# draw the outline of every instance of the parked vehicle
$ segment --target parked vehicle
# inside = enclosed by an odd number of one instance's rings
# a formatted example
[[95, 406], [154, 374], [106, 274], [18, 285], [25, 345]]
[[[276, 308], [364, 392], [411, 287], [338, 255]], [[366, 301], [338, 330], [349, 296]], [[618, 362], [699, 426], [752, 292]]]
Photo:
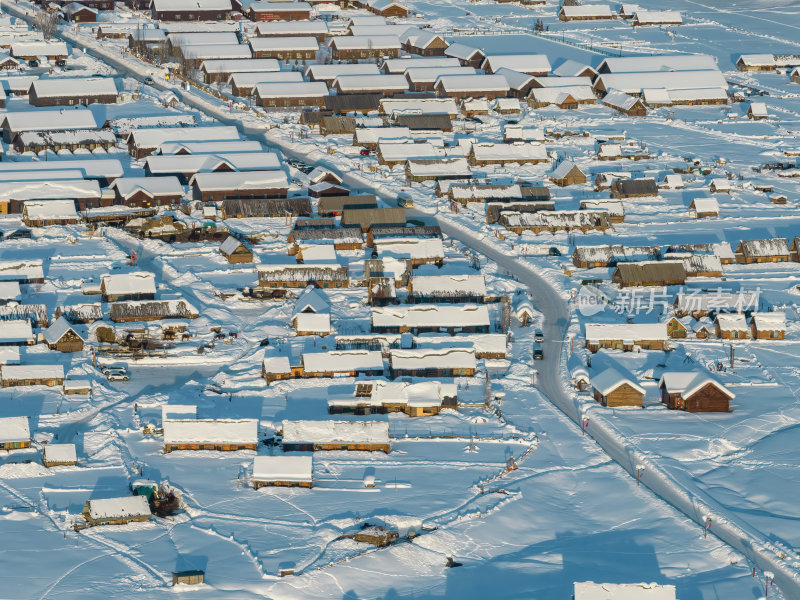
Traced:
[[144, 79], [144, 83], [147, 85], [154, 85], [155, 83], [154, 79], [150, 76], [146, 76]]
[[109, 367], [104, 367], [102, 372], [106, 377], [108, 381], [129, 381], [129, 376], [126, 368], [122, 366], [111, 366]]
[[558, 248], [554, 247], [550, 247], [548, 251], [548, 255], [551, 256], [558, 257], [563, 256], [561, 252]]
[[365, 148], [364, 148], [360, 150], [360, 155], [363, 156], [369, 156], [371, 153], [369, 149]]
[[544, 337], [543, 333], [540, 329], [536, 329], [534, 332], [534, 340], [537, 342], [542, 342], [544, 341]]
[[536, 360], [543, 360], [543, 350], [542, 346], [540, 342], [534, 342], [532, 351], [533, 359]]

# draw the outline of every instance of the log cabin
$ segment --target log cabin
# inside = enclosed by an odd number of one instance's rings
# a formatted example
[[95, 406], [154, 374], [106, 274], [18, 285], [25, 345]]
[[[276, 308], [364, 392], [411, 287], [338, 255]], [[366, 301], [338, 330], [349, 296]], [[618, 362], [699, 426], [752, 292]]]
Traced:
[[151, 0], [150, 5], [151, 16], [154, 20], [167, 21], [222, 21], [230, 19], [233, 8], [230, 0], [195, 0], [188, 2], [181, 0]]
[[471, 377], [475, 375], [477, 366], [475, 350], [466, 348], [449, 347], [441, 348], [391, 349], [389, 366], [391, 375], [394, 378], [403, 377], [422, 377], [427, 378], [440, 377]]
[[758, 312], [752, 314], [750, 321], [753, 339], [758, 339], [781, 340], [785, 338], [786, 326], [786, 316], [784, 312]]
[[645, 389], [632, 379], [623, 375], [612, 367], [591, 378], [592, 394], [595, 400], [604, 406], [612, 408], [626, 406], [642, 407], [645, 394]]
[[445, 332], [454, 335], [461, 333], [489, 333], [491, 325], [487, 306], [482, 304], [415, 304], [381, 307], [373, 307], [371, 311], [371, 331], [378, 333], [395, 333], [399, 334], [410, 332], [416, 335], [423, 333]]
[[576, 267], [585, 269], [614, 267], [623, 262], [629, 262], [660, 261], [662, 257], [660, 246], [626, 246], [619, 244], [614, 245], [594, 246], [576, 246], [573, 253], [572, 262]]
[[59, 387], [63, 385], [64, 379], [64, 369], [62, 365], [0, 365], [0, 378], [3, 388], [25, 386], [36, 386], [41, 385], [49, 387]]
[[681, 285], [685, 284], [687, 275], [683, 263], [675, 261], [662, 261], [658, 262], [641, 262], [619, 263], [612, 275], [612, 281], [620, 287], [657, 286]]
[[561, 187], [572, 185], [576, 185], [585, 184], [587, 180], [587, 176], [575, 163], [568, 161], [563, 161], [551, 172], [550, 179], [557, 185]]
[[716, 338], [729, 340], [738, 339], [749, 339], [751, 331], [747, 324], [745, 315], [738, 313], [719, 313], [714, 320]]
[[347, 267], [337, 265], [333, 266], [321, 265], [284, 264], [286, 265], [258, 265], [258, 282], [260, 287], [304, 288], [311, 284], [324, 289], [331, 288], [344, 288], [349, 287], [349, 273]]
[[365, 350], [335, 350], [324, 352], [304, 352], [301, 357], [302, 377], [307, 378], [325, 378], [371, 376], [383, 376], [385, 370], [381, 352]]
[[586, 345], [591, 352], [597, 352], [600, 348], [613, 349], [625, 351], [633, 351], [637, 346], [644, 350], [663, 350], [669, 337], [665, 323], [653, 323], [637, 324], [633, 323], [619, 324], [607, 324], [585, 323], [585, 330]]
[[151, 517], [151, 510], [147, 499], [143, 496], [130, 496], [117, 498], [97, 499], [87, 500], [81, 513], [89, 526], [114, 525], [121, 525], [133, 522], [142, 522], [149, 521]]
[[311, 18], [312, 7], [309, 3], [300, 1], [286, 2], [276, 2], [261, 0], [257, 0], [248, 4], [242, 13], [250, 20], [256, 22], [279, 21], [290, 21], [307, 20]]
[[151, 300], [155, 298], [156, 290], [155, 275], [149, 272], [139, 271], [130, 273], [102, 275], [100, 289], [104, 302], [115, 302], [123, 300]]
[[56, 466], [71, 466], [77, 464], [76, 448], [75, 444], [65, 444], [49, 443], [43, 447], [42, 462], [45, 467], [50, 468]]
[[264, 358], [262, 362], [262, 376], [266, 381], [268, 385], [275, 381], [290, 379], [302, 375], [302, 369], [293, 369], [290, 365], [289, 358], [285, 356], [276, 356]]
[[197, 173], [191, 177], [190, 184], [193, 199], [202, 202], [216, 202], [237, 199], [285, 198], [288, 192], [289, 184], [285, 171], [216, 172]]
[[219, 247], [220, 254], [231, 264], [253, 263], [253, 252], [235, 237], [229, 236]]
[[244, 198], [232, 199], [225, 199], [222, 204], [222, 217], [226, 219], [231, 218], [244, 218], [259, 217], [284, 218], [288, 215], [294, 217], [307, 217], [311, 215], [312, 209], [310, 199], [302, 197], [294, 197], [290, 198], [258, 198], [248, 199]]
[[728, 388], [704, 372], [675, 372], [669, 371], [662, 374], [658, 384], [662, 397], [662, 403], [670, 409], [691, 412], [730, 412], [730, 401], [736, 396]]
[[738, 264], [750, 264], [774, 262], [786, 262], [790, 260], [790, 253], [788, 248], [786, 239], [782, 238], [770, 238], [772, 239], [752, 240], [744, 240], [740, 242], [735, 251], [735, 259]]
[[43, 333], [45, 341], [50, 349], [65, 353], [82, 351], [86, 340], [83, 336], [79, 334], [73, 326], [69, 323], [65, 317], [61, 316], [52, 323]]

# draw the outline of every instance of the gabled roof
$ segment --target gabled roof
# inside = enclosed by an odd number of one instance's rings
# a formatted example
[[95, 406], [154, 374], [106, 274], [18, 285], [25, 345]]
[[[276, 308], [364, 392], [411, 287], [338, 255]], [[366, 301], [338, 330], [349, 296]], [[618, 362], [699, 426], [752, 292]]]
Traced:
[[762, 331], [779, 330], [784, 330], [786, 326], [786, 316], [784, 312], [761, 312], [757, 313], [753, 313], [751, 317], [751, 322], [757, 327], [755, 328]]
[[532, 74], [537, 73], [549, 73], [551, 70], [550, 62], [545, 54], [509, 54], [507, 55], [490, 55], [486, 57], [481, 66], [481, 68], [490, 70], [495, 73], [499, 68], [508, 68], [519, 72]]
[[295, 302], [293, 310], [293, 317], [299, 313], [310, 312], [320, 314], [325, 313], [329, 313], [331, 309], [331, 304], [325, 292], [314, 286], [307, 286], [300, 294]]
[[484, 57], [485, 55], [481, 50], [461, 43], [453, 43], [445, 51], [445, 56], [456, 58], [462, 60], [471, 60], [477, 57]]
[[182, 12], [193, 11], [211, 11], [215, 10], [224, 11], [232, 11], [232, 6], [230, 0], [151, 0], [151, 5], [153, 9], [159, 12], [184, 11]]
[[72, 331], [73, 333], [84, 341], [86, 341], [84, 337], [77, 331], [76, 331], [65, 317], [61, 316], [48, 327], [43, 333], [48, 344], [53, 344], [58, 342], [67, 332]]
[[0, 441], [7, 442], [26, 442], [30, 441], [30, 433], [28, 417], [6, 417], [0, 419]]
[[566, 177], [573, 169], [577, 169], [581, 173], [585, 175], [581, 169], [573, 162], [569, 161], [563, 161], [550, 173], [551, 177], [555, 179], [560, 179]]
[[700, 54], [692, 55], [669, 55], [626, 57], [613, 57], [604, 59], [597, 68], [599, 73], [631, 73], [640, 72], [718, 70], [716, 59], [710, 55]]
[[116, 189], [122, 198], [128, 198], [141, 191], [153, 198], [161, 196], [177, 196], [179, 197], [183, 195], [183, 188], [178, 180], [176, 176], [127, 177], [117, 178], [109, 187], [112, 189]]
[[659, 388], [664, 387], [668, 393], [680, 393], [683, 398], [686, 399], [706, 385], [710, 384], [716, 387], [732, 400], [736, 395], [721, 383], [706, 372], [698, 371], [683, 372], [675, 371], [673, 372], [664, 372], [659, 381]]
[[622, 374], [613, 368], [609, 368], [591, 378], [591, 385], [601, 394], [605, 396], [614, 391], [623, 385], [628, 385], [643, 395], [646, 393], [645, 389], [632, 379]]

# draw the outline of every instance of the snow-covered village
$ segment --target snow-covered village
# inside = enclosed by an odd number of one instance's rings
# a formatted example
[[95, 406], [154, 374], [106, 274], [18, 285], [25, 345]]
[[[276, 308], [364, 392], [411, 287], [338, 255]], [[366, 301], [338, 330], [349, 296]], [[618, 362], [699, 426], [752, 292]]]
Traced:
[[800, 4], [797, 0], [607, 3], [602, 0], [126, 0], [0, 0], [0, 599], [318, 599], [721, 600], [800, 599], [800, 55]]

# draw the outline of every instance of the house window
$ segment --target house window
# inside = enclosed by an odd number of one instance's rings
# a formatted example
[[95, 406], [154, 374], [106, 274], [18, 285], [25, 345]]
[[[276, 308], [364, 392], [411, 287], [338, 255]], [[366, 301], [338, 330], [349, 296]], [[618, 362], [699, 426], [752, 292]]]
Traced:
[[731, 334], [731, 338], [736, 339], [740, 338], [739, 337], [739, 332], [737, 331], [733, 331]]
[[769, 333], [769, 337], [772, 339], [776, 339], [779, 338], [779, 332], [777, 331], [770, 331]]

